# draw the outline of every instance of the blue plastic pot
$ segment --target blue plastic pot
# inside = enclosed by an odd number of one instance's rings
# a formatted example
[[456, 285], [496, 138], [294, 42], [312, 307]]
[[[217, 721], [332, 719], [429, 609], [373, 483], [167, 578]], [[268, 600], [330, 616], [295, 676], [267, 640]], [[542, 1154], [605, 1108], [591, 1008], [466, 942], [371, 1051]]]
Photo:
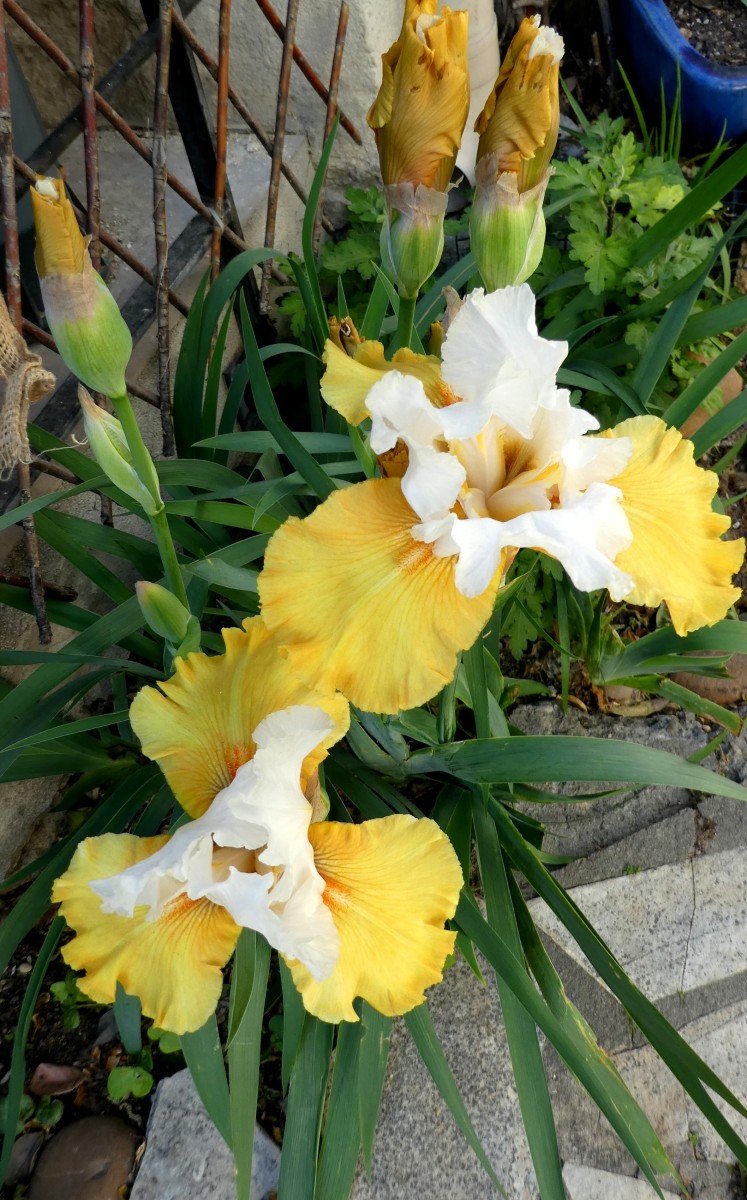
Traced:
[[717, 142], [725, 127], [727, 139], [738, 141], [747, 133], [747, 66], [730, 66], [717, 63], [698, 53], [680, 32], [664, 0], [613, 0], [612, 9], [619, 54], [644, 109], [655, 119], [660, 109], [660, 79], [664, 81], [665, 94], [670, 105], [676, 95], [678, 63], [681, 77], [681, 105], [684, 141], [692, 148], [709, 149]]

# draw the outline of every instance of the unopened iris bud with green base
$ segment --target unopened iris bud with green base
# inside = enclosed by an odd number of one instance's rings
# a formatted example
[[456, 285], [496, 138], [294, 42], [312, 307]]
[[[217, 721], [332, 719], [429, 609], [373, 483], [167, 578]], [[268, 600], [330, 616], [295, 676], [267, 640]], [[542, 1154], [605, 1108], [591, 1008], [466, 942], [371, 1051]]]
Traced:
[[382, 257], [402, 296], [412, 300], [438, 265], [443, 251], [443, 224], [448, 189], [469, 108], [470, 93], [467, 66], [467, 13], [444, 8], [437, 13], [437, 0], [408, 0], [399, 38], [382, 57], [382, 85], [367, 118], [375, 133], [387, 207], [387, 218], [382, 233]]
[[166, 588], [159, 584], [148, 581], [140, 581], [135, 585], [139, 607], [148, 626], [169, 645], [176, 656], [184, 656], [200, 649], [201, 634], [199, 622], [186, 606]]
[[126, 394], [125, 370], [133, 351], [130, 332], [113, 297], [91, 263], [87, 240], [81, 232], [62, 180], [42, 177], [30, 188], [36, 229], [36, 263], [47, 320], [61, 357], [70, 370], [86, 387], [115, 399]]
[[85, 433], [93, 457], [114, 485], [139, 504], [149, 516], [154, 516], [164, 507], [160, 496], [158, 478], [152, 462], [148, 457], [148, 476], [142, 479], [135, 469], [129, 447], [119, 420], [95, 403], [86, 390], [81, 385], [78, 391], [83, 417]]
[[400, 296], [414, 299], [425, 282], [435, 271], [442, 257], [444, 245], [443, 225], [448, 195], [420, 185], [416, 191], [410, 183], [386, 186], [387, 219], [381, 229], [381, 256], [386, 269], [396, 282]]
[[480, 135], [477, 160], [475, 198], [470, 219], [471, 245], [482, 279], [489, 290], [522, 283], [532, 275], [540, 263], [545, 243], [545, 222], [542, 207], [551, 172], [550, 164], [557, 142], [559, 123], [559, 66], [563, 53], [563, 40], [552, 28], [541, 26], [539, 17], [525, 18], [507, 51], [497, 81], [474, 128]]

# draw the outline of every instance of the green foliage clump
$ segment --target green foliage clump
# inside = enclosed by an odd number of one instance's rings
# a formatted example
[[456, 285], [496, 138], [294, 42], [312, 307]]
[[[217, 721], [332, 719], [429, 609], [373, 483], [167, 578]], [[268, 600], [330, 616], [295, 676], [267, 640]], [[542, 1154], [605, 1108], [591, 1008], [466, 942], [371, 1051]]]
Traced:
[[[583, 281], [603, 314], [625, 314], [641, 303], [654, 298], [706, 262], [721, 231], [715, 221], [716, 209], [707, 212], [696, 228], [686, 229], [671, 239], [666, 247], [642, 266], [633, 262], [633, 249], [641, 236], [687, 196], [692, 186], [676, 158], [648, 152], [646, 144], [625, 128], [624, 118], [603, 113], [577, 136], [585, 157], [558, 162], [551, 183], [547, 243], [541, 266], [531, 282], [537, 291], [580, 264], [583, 269]], [[726, 344], [723, 338], [710, 337], [675, 347], [659, 385], [652, 411], [663, 410], [674, 395], [678, 394]], [[637, 356], [647, 347], [658, 326], [658, 314], [650, 319], [631, 319], [627, 324], [623, 340]], [[715, 269], [707, 276], [701, 298], [693, 305], [693, 314], [726, 299], [728, 284]], [[569, 303], [567, 289], [549, 294], [544, 303], [544, 317], [551, 320]], [[711, 407], [720, 403], [719, 388], [708, 397]]]

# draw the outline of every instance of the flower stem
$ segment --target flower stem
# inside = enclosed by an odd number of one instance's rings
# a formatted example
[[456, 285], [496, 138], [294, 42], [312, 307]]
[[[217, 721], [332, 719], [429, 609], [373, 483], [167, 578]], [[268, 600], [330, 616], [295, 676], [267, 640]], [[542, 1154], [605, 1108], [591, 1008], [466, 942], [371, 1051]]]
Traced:
[[417, 297], [408, 297], [400, 296], [398, 323], [395, 340], [395, 349], [410, 348], [413, 336], [415, 310]]
[[125, 394], [111, 399], [126, 438], [134, 469], [141, 480], [150, 491], [159, 506], [154, 514], [149, 516], [162, 562], [166, 583], [174, 595], [188, 608], [188, 600], [160, 490], [153, 482], [155, 475], [153, 461], [142, 437], [129, 397]]

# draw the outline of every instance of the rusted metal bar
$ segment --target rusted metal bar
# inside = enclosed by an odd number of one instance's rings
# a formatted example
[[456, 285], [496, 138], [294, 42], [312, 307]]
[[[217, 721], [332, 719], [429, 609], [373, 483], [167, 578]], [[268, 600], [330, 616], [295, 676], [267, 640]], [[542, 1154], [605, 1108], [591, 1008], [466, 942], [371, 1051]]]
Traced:
[[[187, 23], [178, 12], [174, 10], [173, 19], [174, 27], [214, 80], [218, 79], [218, 64], [199, 41]], [[268, 154], [272, 154], [273, 141], [262, 125], [254, 118], [247, 107], [233, 88], [228, 84], [228, 99]], [[308, 193], [290, 166], [283, 162], [281, 168], [283, 175], [304, 204], [308, 203]], [[329, 222], [322, 220], [326, 231], [330, 233], [334, 233], [334, 226]]]
[[[328, 98], [325, 119], [323, 143], [326, 142], [332, 130], [338, 109], [337, 100], [343, 56], [349, 17], [349, 6], [346, 0], [341, 0], [328, 92]], [[324, 180], [318, 199], [314, 225], [313, 242], [316, 252], [318, 252], [321, 233], [322, 213], [324, 194]]]
[[[137, 274], [155, 289], [156, 281], [153, 273], [116, 238], [102, 227], [99, 227], [100, 241]], [[23, 176], [31, 183], [35, 182], [37, 175], [19, 156], [14, 156], [14, 163], [16, 171]], [[188, 315], [189, 307], [174, 291], [169, 291], [168, 295], [171, 304], [183, 315]], [[72, 206], [80, 222], [84, 224], [85, 218], [81, 209], [71, 200]]]
[[100, 208], [99, 167], [96, 120], [96, 107], [93, 93], [95, 78], [94, 55], [94, 21], [93, 0], [79, 0], [80, 68], [86, 186], [87, 230], [91, 238], [89, 250], [94, 268], [99, 271], [101, 265], [99, 236]]
[[[50, 598], [65, 601], [74, 601], [78, 594], [74, 588], [49, 582], [43, 582], [43, 593]], [[31, 580], [21, 575], [1, 571], [0, 576], [0, 582], [16, 587], [33, 589]]]
[[[224, 203], [226, 180], [226, 163], [228, 128], [228, 92], [229, 84], [231, 0], [220, 0], [219, 25], [217, 91], [216, 143], [216, 163], [214, 197], [214, 210], [222, 225], [224, 220]], [[213, 279], [217, 278], [220, 268], [221, 234], [219, 227], [214, 227], [211, 245], [211, 274]]]
[[[158, 22], [154, 21], [149, 27], [112, 66], [98, 82], [96, 89], [105, 99], [111, 99], [122, 85], [155, 53], [158, 35]], [[76, 104], [28, 158], [29, 165], [40, 174], [46, 174], [52, 164], [57, 162], [82, 130], [82, 104]], [[181, 7], [186, 16], [195, 6], [199, 0], [181, 0]], [[17, 181], [16, 198], [26, 190], [27, 184], [23, 181]]]
[[[294, 45], [293, 52], [293, 59], [308, 81], [320, 97], [327, 103], [329, 98], [327, 89], [299, 47]], [[256, 2], [273, 29], [282, 41], [285, 37], [285, 24], [269, 0], [256, 0]], [[360, 134], [348, 117], [341, 110], [340, 115], [341, 126], [358, 145], [362, 145], [362, 139]]]
[[[278, 91], [271, 170], [269, 183], [265, 237], [265, 246], [272, 246], [275, 232], [282, 158], [283, 154], [295, 33], [300, 0], [288, 0], [288, 4], [278, 85]], [[263, 264], [260, 294], [260, 306], [263, 312], [267, 311], [269, 296], [269, 285], [270, 273], [269, 260]]]
[[[44, 330], [24, 317], [22, 324], [22, 330], [25, 337], [38, 343], [57, 353], [57, 347], [52, 337]], [[127, 379], [127, 391], [154, 407], [160, 407], [159, 400], [156, 394], [144, 387]]]
[[164, 457], [173, 456], [175, 447], [171, 407], [170, 370], [170, 339], [168, 293], [169, 282], [168, 269], [168, 240], [166, 216], [166, 159], [168, 112], [168, 90], [173, 0], [159, 0], [160, 34], [157, 59], [154, 112], [153, 147], [153, 215], [156, 255], [156, 321], [159, 401]]
[[[15, 0], [2, 0], [8, 14], [49, 57], [76, 87], [80, 87], [80, 75], [71, 61], [64, 53], [24, 11]], [[95, 88], [93, 94], [97, 109], [149, 166], [153, 167], [152, 152], [131, 127]], [[166, 179], [169, 186], [196, 212], [212, 225], [219, 224], [217, 218], [201, 200], [173, 174], [167, 172]], [[222, 229], [222, 236], [239, 250], [243, 251], [249, 248], [242, 238], [226, 225]]]
[[[16, 208], [13, 151], [13, 136], [4, 13], [0, 4], [0, 183], [2, 194], [2, 207], [7, 303], [11, 318], [20, 332], [22, 325], [19, 243]], [[29, 577], [29, 587], [41, 645], [50, 644], [52, 635], [46, 609], [38, 541], [33, 515], [23, 520], [23, 529]], [[25, 504], [31, 497], [31, 481], [29, 464], [18, 462], [20, 502]]]
[[37, 458], [34, 462], [34, 469], [71, 485], [77, 485], [80, 481], [74, 474], [55, 462]]

